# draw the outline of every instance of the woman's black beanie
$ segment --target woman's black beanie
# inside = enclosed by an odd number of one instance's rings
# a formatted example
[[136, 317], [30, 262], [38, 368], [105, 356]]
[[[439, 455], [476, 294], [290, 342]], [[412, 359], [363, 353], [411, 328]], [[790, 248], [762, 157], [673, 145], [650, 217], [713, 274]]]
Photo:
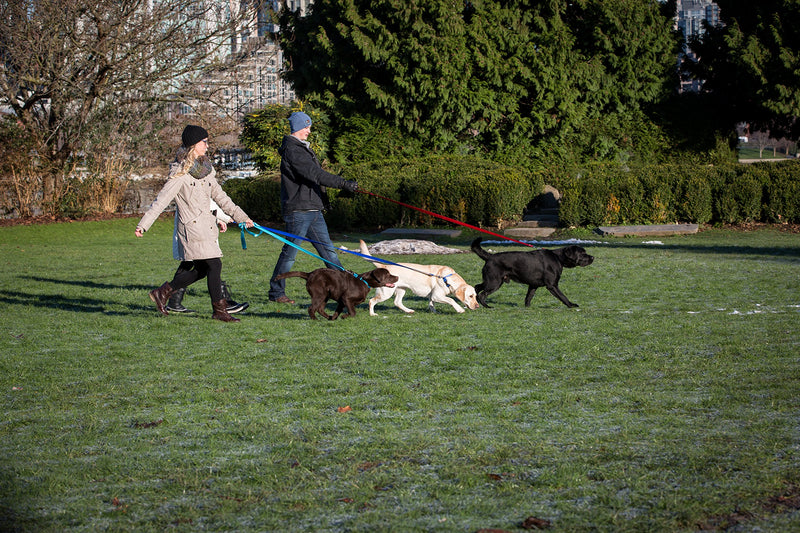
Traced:
[[208, 132], [200, 126], [192, 125], [187, 125], [182, 133], [182, 143], [184, 147], [188, 148], [203, 140], [208, 138]]

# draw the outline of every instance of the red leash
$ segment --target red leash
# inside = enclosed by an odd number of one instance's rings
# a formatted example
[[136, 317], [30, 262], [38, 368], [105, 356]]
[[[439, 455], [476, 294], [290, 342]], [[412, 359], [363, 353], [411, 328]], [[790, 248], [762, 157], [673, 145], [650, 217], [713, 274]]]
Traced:
[[492, 232], [464, 222], [414, 206], [364, 190], [358, 188], [358, 192], [370, 195], [399, 205], [408, 208], [413, 209], [431, 216], [472, 229], [497, 237], [530, 247], [535, 248], [535, 246], [525, 242], [521, 241], [496, 233]]

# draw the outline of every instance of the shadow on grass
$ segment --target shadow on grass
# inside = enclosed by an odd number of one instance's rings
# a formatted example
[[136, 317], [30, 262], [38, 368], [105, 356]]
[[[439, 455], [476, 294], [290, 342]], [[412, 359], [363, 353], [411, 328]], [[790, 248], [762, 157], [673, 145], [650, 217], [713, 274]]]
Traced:
[[39, 282], [71, 285], [94, 289], [112, 290], [151, 291], [159, 285], [125, 285], [104, 283], [100, 283], [84, 279], [64, 279], [48, 278], [36, 276], [18, 276], [19, 279]]
[[[663, 250], [722, 255], [742, 255], [767, 256], [793, 258], [800, 258], [800, 246], [767, 246], [717, 245], [685, 244], [642, 242], [642, 240], [653, 241], [659, 241], [664, 237], [652, 236], [641, 236], [629, 240], [588, 242], [580, 245], [586, 249], [602, 247]], [[489, 244], [494, 248], [494, 252], [513, 251], [521, 251], [515, 243], [501, 243], [493, 241]], [[551, 246], [543, 241], [537, 244], [537, 248], [559, 248], [567, 245], [560, 242]], [[504, 250], [505, 246], [514, 247], [513, 250]]]
[[132, 311], [142, 311], [151, 307], [139, 305], [123, 304], [92, 298], [72, 298], [61, 295], [49, 295], [33, 294], [15, 291], [0, 291], [0, 302], [9, 305], [18, 305], [28, 307], [46, 308], [88, 313], [101, 313], [111, 315], [130, 314], [126, 312], [109, 311], [105, 308], [111, 306], [121, 305]]
[[[115, 300], [98, 298], [99, 293], [88, 297], [73, 298], [58, 294], [36, 294], [20, 291], [0, 291], [0, 303], [28, 307], [47, 308], [86, 313], [101, 313], [109, 316], [135, 314], [142, 312], [157, 312], [155, 305], [149, 299], [147, 293], [155, 287], [143, 285], [121, 285], [95, 282], [87, 280], [68, 280], [35, 276], [18, 276], [19, 279], [35, 282], [71, 285], [99, 291], [110, 290], [142, 291], [142, 304], [123, 303]], [[193, 299], [197, 298], [200, 302], [191, 302], [186, 306], [196, 311], [191, 313], [170, 313], [170, 316], [182, 316], [198, 318], [207, 318], [212, 312], [210, 301], [207, 295], [205, 283], [201, 281], [186, 294]], [[299, 307], [286, 307], [273, 311], [257, 311], [251, 302], [251, 307], [246, 311], [238, 315], [242, 317], [267, 318], [278, 318], [294, 320], [308, 319], [307, 305]], [[129, 311], [114, 311], [109, 308], [122, 307]], [[264, 303], [261, 307], [268, 307], [272, 304]]]
[[[249, 308], [247, 311], [239, 314], [238, 316], [261, 318], [278, 318], [282, 319], [311, 321], [306, 309], [288, 310], [284, 312], [251, 312]], [[318, 322], [326, 322], [326, 319], [319, 319]], [[359, 313], [356, 318], [362, 314]]]
[[[72, 298], [61, 295], [50, 295], [34, 294], [17, 291], [0, 291], [0, 303], [10, 306], [17, 306], [52, 309], [84, 313], [98, 313], [110, 316], [131, 315], [143, 313], [152, 313], [159, 314], [154, 304], [145, 296], [146, 304], [127, 304], [94, 298]], [[292, 310], [292, 312], [251, 312], [252, 307], [245, 312], [237, 314], [241, 317], [276, 318], [295, 320], [308, 319], [308, 314], [304, 309]], [[208, 309], [202, 308], [198, 312], [188, 313], [170, 313], [170, 316], [184, 316], [188, 318], [209, 318], [212, 312], [209, 302]], [[127, 311], [110, 310], [114, 307], [124, 307]]]
[[[624, 243], [610, 242], [606, 245], [621, 248], [648, 248], [656, 250], [665, 250], [679, 252], [686, 252], [719, 255], [741, 255], [758, 256], [776, 258], [800, 258], [800, 246], [788, 247], [781, 247], [769, 246], [765, 247], [732, 245], [728, 246], [713, 245], [707, 246], [695, 244], [675, 244], [667, 243], [661, 244], [639, 243]], [[652, 240], [658, 240], [657, 237]]]

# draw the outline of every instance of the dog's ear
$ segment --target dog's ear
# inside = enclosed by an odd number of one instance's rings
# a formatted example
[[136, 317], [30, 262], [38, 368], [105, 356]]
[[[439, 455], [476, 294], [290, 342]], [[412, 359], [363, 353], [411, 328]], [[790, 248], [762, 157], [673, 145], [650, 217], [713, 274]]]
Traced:
[[571, 246], [564, 248], [562, 256], [563, 260], [563, 266], [569, 268], [580, 266], [591, 263], [591, 261], [587, 262], [586, 261], [589, 256], [583, 248], [572, 244]]
[[561, 250], [561, 256], [562, 266], [568, 268], [572, 268], [577, 266], [578, 260], [580, 254], [577, 247], [575, 245], [571, 245], [562, 249]]
[[382, 283], [394, 283], [400, 279], [394, 275], [387, 269], [383, 268], [376, 269], [376, 276], [378, 280]]

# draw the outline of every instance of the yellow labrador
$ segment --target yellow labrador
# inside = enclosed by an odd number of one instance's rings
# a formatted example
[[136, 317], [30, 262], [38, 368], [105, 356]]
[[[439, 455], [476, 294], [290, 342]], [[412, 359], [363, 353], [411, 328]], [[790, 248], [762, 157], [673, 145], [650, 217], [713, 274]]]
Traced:
[[[371, 316], [377, 316], [373, 308], [377, 303], [387, 300], [394, 294], [394, 305], [407, 313], [415, 312], [404, 306], [402, 301], [406, 291], [409, 290], [417, 296], [429, 298], [429, 311], [435, 312], [434, 303], [446, 303], [450, 305], [459, 313], [463, 313], [464, 309], [454, 300], [447, 295], [452, 294], [472, 310], [478, 309], [479, 305], [474, 287], [470, 285], [450, 267], [438, 265], [426, 265], [410, 263], [397, 263], [411, 268], [374, 262], [375, 266], [387, 269], [392, 274], [399, 278], [393, 287], [376, 287], [376, 295], [369, 300], [369, 312]], [[369, 255], [369, 249], [362, 239], [360, 245], [360, 252], [365, 255]]]

